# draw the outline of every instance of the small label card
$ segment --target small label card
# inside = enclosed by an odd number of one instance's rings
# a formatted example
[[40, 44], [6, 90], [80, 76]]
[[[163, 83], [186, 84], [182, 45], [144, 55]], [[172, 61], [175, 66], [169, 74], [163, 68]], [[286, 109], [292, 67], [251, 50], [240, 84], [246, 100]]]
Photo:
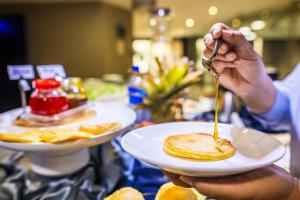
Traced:
[[7, 70], [9, 77], [10, 80], [30, 79], [34, 79], [35, 77], [34, 70], [32, 65], [8, 65], [7, 68]]
[[54, 64], [56, 65], [38, 65], [37, 67], [37, 71], [41, 79], [47, 79], [59, 77], [64, 78], [66, 77], [66, 74], [63, 66], [58, 64]]

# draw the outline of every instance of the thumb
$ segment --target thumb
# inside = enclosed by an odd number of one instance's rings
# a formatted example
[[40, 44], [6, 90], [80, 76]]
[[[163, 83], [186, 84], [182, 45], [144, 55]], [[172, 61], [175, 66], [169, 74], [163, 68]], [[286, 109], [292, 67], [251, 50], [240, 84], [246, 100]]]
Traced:
[[221, 37], [222, 35], [222, 30], [229, 30], [229, 27], [222, 23], [217, 23], [213, 25], [210, 31], [213, 37], [213, 39], [216, 39]]

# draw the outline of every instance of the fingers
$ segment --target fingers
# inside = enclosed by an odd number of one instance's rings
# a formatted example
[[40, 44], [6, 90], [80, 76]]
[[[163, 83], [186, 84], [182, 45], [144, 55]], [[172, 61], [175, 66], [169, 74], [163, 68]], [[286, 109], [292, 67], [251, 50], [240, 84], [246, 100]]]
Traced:
[[246, 39], [241, 32], [233, 30], [221, 23], [217, 23], [212, 26], [211, 31], [210, 33], [206, 34], [204, 38], [204, 42], [207, 48], [213, 50], [215, 46], [215, 42], [217, 38], [222, 38], [224, 42], [221, 46], [219, 51], [217, 52], [220, 54], [225, 54], [232, 49], [230, 48], [233, 47], [234, 51], [238, 52], [239, 54], [243, 52], [247, 54], [252, 54], [249, 56], [253, 56], [253, 53], [252, 48], [248, 41]]
[[191, 187], [191, 185], [187, 184], [180, 179], [180, 177], [181, 175], [176, 174], [165, 171], [163, 171], [164, 173], [175, 185], [183, 187]]
[[[217, 55], [214, 61], [213, 60], [213, 65], [222, 76], [223, 71], [227, 68], [236, 68], [240, 65], [240, 61], [235, 53], [236, 52], [228, 52], [228, 53], [224, 55], [218, 54]], [[204, 53], [205, 57], [210, 57], [211, 53], [211, 50], [207, 49], [205, 49]]]
[[[215, 41], [211, 33], [209, 33], [205, 35], [204, 38], [204, 43], [207, 48], [211, 50], [213, 50], [215, 46]], [[223, 43], [220, 48], [218, 52], [220, 54], [224, 54], [228, 52], [230, 48], [226, 43]]]
[[[237, 56], [235, 52], [231, 51], [229, 52], [228, 52], [225, 54], [217, 54], [216, 58], [214, 59], [217, 60], [231, 62], [232, 62], [237, 59]], [[204, 53], [205, 57], [208, 58], [211, 56], [212, 52], [212, 50], [208, 48], [206, 48], [203, 53]]]
[[221, 199], [238, 199], [241, 197], [237, 194], [236, 190], [239, 190], [240, 183], [241, 182], [232, 180], [235, 178], [231, 177], [221, 178], [193, 178], [184, 176], [180, 179], [184, 182], [190, 184], [200, 193], [204, 195], [212, 198]]
[[234, 62], [215, 61], [214, 60], [213, 65], [221, 75], [222, 77], [222, 74], [226, 68], [236, 68], [238, 67], [240, 62], [239, 60], [235, 60]]
[[212, 36], [213, 36], [214, 39], [220, 38], [222, 35], [222, 30], [229, 30], [230, 28], [224, 24], [222, 23], [217, 23], [213, 25], [210, 31]]
[[[207, 47], [212, 50], [214, 49], [215, 45], [215, 39], [222, 37], [222, 30], [227, 30], [230, 28], [225, 25], [226, 24], [219, 23], [217, 23], [212, 26], [210, 33], [206, 34], [204, 38], [204, 42]], [[220, 48], [218, 52], [220, 54], [224, 54], [228, 52], [230, 48], [227, 43], [223, 43]]]
[[[229, 51], [231, 46], [233, 46], [235, 48], [240, 48], [241, 44], [242, 46], [246, 45], [249, 46], [249, 44], [248, 42], [241, 32], [232, 30], [222, 30], [221, 32], [221, 36], [224, 41], [224, 42], [221, 46], [218, 52], [220, 54], [224, 54], [228, 52], [226, 51]], [[212, 50], [214, 49], [215, 45], [215, 39], [211, 33], [207, 33], [204, 37], [204, 43], [206, 47]]]
[[243, 35], [240, 31], [228, 30], [222, 30], [222, 39], [229, 44], [230, 44], [236, 48], [239, 47], [240, 50], [241, 46], [247, 45], [248, 48], [249, 44], [245, 37]]

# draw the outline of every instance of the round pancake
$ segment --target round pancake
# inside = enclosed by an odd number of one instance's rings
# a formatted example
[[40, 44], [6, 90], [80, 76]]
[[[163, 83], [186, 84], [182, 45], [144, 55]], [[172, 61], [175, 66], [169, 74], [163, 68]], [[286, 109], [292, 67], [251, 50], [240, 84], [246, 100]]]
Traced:
[[144, 198], [142, 194], [137, 190], [133, 188], [129, 187], [124, 187], [116, 191], [109, 196], [103, 199], [106, 200], [144, 200]]
[[156, 195], [155, 200], [197, 200], [201, 198], [201, 195], [195, 190], [191, 188], [187, 188], [174, 185], [172, 182], [168, 182], [160, 187], [160, 188]]
[[214, 140], [213, 136], [209, 134], [203, 133], [190, 133], [192, 134], [187, 134], [173, 135], [166, 138], [164, 142], [164, 151], [169, 154], [173, 156], [181, 157], [199, 160], [220, 160], [225, 159], [230, 157], [234, 154], [235, 150], [230, 141], [222, 138], [218, 138], [217, 140]]

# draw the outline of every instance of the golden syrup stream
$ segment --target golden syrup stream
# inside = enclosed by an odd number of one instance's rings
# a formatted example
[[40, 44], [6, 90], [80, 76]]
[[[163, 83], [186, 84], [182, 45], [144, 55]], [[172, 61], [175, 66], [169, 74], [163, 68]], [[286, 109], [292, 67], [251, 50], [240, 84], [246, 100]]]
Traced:
[[218, 78], [216, 78], [215, 83], [215, 100], [216, 98], [215, 103], [215, 119], [214, 134], [214, 138], [215, 140], [218, 139], [218, 100], [219, 102], [218, 93], [219, 88], [218, 85]]

